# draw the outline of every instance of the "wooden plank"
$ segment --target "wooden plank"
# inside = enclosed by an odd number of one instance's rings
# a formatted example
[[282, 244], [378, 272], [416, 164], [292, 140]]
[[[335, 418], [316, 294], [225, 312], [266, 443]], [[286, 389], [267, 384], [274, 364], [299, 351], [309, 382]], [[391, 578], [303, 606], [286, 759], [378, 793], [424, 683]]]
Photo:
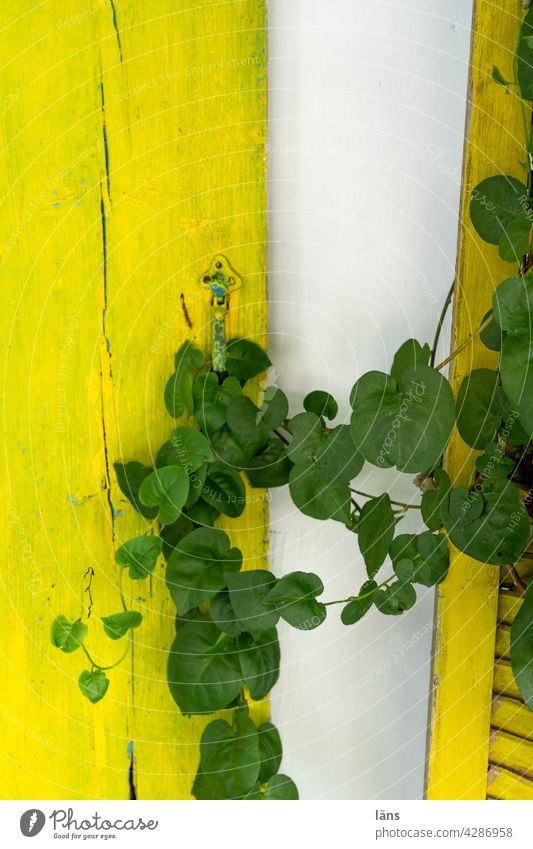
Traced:
[[533, 781], [523, 776], [518, 775], [500, 767], [490, 767], [488, 778], [488, 798], [492, 799], [507, 800], [533, 800]]
[[498, 601], [498, 621], [507, 625], [511, 625], [522, 604], [522, 598], [512, 593], [500, 593]]
[[490, 737], [490, 745], [489, 756], [491, 763], [504, 766], [512, 770], [533, 778], [533, 743], [520, 737], [499, 730], [493, 731]]
[[[166, 650], [173, 631], [172, 609], [159, 573], [139, 600], [147, 621], [136, 639], [133, 661], [112, 672], [109, 695], [94, 707], [79, 694], [75, 681], [83, 665], [78, 655], [63, 656], [49, 645], [50, 620], [58, 611], [77, 617], [82, 606], [82, 575], [90, 564], [95, 568], [93, 620], [118, 608], [113, 550], [123, 539], [146, 528], [119, 493], [111, 466], [116, 459], [148, 460], [172, 425], [162, 407], [162, 392], [177, 346], [189, 336], [206, 349], [209, 332], [209, 306], [197, 280], [216, 252], [223, 251], [245, 279], [241, 295], [232, 300], [233, 332], [266, 341], [265, 236], [266, 13], [264, 0], [173, 2], [99, 3], [83, 9], [78, 0], [28, 6], [17, 0], [0, 9], [3, 50], [0, 105], [2, 214], [1, 276], [4, 299], [0, 330], [4, 356], [5, 426], [2, 533], [8, 549], [2, 574], [4, 693], [0, 710], [4, 731], [0, 762], [3, 796], [14, 798], [129, 798], [131, 759], [138, 798], [188, 798], [203, 720], [182, 719], [165, 685]], [[257, 491], [244, 520], [228, 523], [234, 543], [244, 548], [248, 564], [265, 565], [267, 502]], [[118, 655], [116, 647], [90, 637], [96, 654]], [[182, 292], [194, 327], [187, 326], [179, 302]]]
[[[499, 570], [476, 562], [453, 550], [449, 577], [439, 589], [437, 603], [437, 628], [434, 649], [434, 678], [428, 758], [427, 797], [431, 799], [485, 799]], [[475, 8], [464, 171], [452, 347], [456, 348], [476, 330], [490, 305], [494, 287], [508, 275], [508, 266], [499, 259], [497, 251], [481, 242], [470, 223], [468, 209], [471, 189], [482, 179], [500, 170], [523, 177], [519, 162], [522, 156], [519, 108], [515, 98], [490, 80], [494, 63], [507, 75], [511, 75], [512, 49], [516, 41], [516, 2], [512, 0], [477, 0]], [[447, 468], [455, 483], [465, 485], [472, 480], [474, 455], [455, 432], [447, 454]], [[474, 367], [493, 366], [496, 357], [477, 341], [453, 360], [451, 379], [456, 392], [465, 374]]]
[[503, 661], [497, 661], [494, 667], [494, 679], [493, 681], [494, 693], [497, 694], [520, 700], [521, 695], [513, 675], [510, 663]]
[[496, 657], [508, 659], [510, 658], [510, 627], [505, 625], [499, 625], [497, 628], [496, 634], [495, 653]]
[[491, 724], [493, 728], [497, 728], [522, 737], [525, 739], [533, 739], [533, 712], [528, 709], [524, 703], [516, 700], [497, 696], [493, 702], [492, 709]]

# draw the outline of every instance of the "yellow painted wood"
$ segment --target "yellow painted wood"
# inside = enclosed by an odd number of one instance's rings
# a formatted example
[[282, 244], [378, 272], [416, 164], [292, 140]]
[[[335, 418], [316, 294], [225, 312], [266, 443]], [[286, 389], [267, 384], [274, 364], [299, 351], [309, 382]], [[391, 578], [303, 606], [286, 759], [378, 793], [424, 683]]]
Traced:
[[[438, 591], [433, 690], [428, 760], [427, 797], [431, 799], [485, 799], [499, 570], [476, 562], [453, 550], [450, 575]], [[496, 64], [507, 77], [511, 76], [512, 52], [516, 39], [516, 0], [477, 0], [475, 7], [461, 213], [452, 347], [456, 348], [476, 330], [490, 305], [494, 287], [508, 275], [508, 265], [499, 260], [496, 249], [484, 244], [475, 233], [469, 219], [468, 210], [471, 189], [482, 179], [499, 171], [524, 177], [519, 164], [522, 141], [517, 99], [491, 80], [492, 67]], [[472, 480], [474, 455], [455, 432], [447, 456], [447, 469], [455, 483], [465, 485]], [[476, 341], [453, 361], [450, 377], [456, 391], [463, 377], [473, 368], [493, 365], [496, 357]]]
[[510, 626], [499, 625], [496, 632], [495, 653], [496, 657], [510, 659]]
[[492, 767], [489, 772], [488, 783], [488, 798], [503, 800], [533, 800], [533, 782], [524, 776], [518, 775], [500, 767]]
[[527, 739], [533, 739], [533, 712], [529, 710], [523, 702], [498, 696], [493, 700], [491, 722], [492, 727], [500, 729]]
[[523, 602], [521, 597], [512, 593], [500, 593], [498, 601], [498, 621], [507, 625], [511, 625], [514, 620]]
[[520, 700], [521, 695], [513, 675], [510, 663], [506, 661], [497, 661], [494, 666], [494, 674], [493, 683], [494, 693], [497, 694]]
[[497, 765], [502, 765], [515, 771], [533, 778], [533, 743], [522, 738], [502, 731], [493, 731], [491, 735], [489, 757], [491, 762]]
[[[209, 336], [209, 306], [197, 280], [217, 252], [223, 252], [245, 280], [242, 290], [232, 301], [231, 332], [266, 342], [265, 238], [266, 14], [264, 0], [194, 0], [127, 0], [28, 4], [15, 0], [0, 7], [3, 52], [0, 76], [1, 212], [0, 270], [3, 299], [0, 330], [4, 368], [4, 423], [2, 541], [7, 547], [1, 576], [3, 691], [1, 704], [0, 795], [10, 798], [129, 798], [130, 740], [133, 745], [135, 786], [139, 798], [188, 798], [204, 719], [182, 719], [165, 685], [166, 651], [174, 633], [172, 611], [159, 569], [149, 586], [125, 586], [146, 617], [130, 659], [112, 673], [109, 695], [93, 707], [78, 692], [76, 680], [84, 664], [80, 654], [63, 655], [49, 644], [50, 621], [59, 611], [75, 618], [87, 605], [82, 575], [90, 565], [95, 569], [90, 644], [99, 658], [116, 659], [120, 648], [98, 638], [98, 617], [118, 610], [114, 547], [147, 527], [119, 492], [112, 466], [114, 461], [136, 459], [148, 462], [173, 425], [163, 409], [162, 394], [178, 346], [189, 337], [206, 350]], [[265, 565], [267, 506], [264, 493], [253, 491], [244, 519], [226, 522], [234, 544], [243, 548], [248, 566]], [[193, 328], [187, 327], [179, 300], [183, 293]]]

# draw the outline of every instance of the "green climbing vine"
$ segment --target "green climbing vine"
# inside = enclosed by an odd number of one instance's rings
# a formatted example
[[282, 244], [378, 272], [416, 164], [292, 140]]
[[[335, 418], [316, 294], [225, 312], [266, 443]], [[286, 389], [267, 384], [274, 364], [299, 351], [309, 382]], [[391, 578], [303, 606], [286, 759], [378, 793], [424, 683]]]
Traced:
[[[495, 289], [493, 301], [478, 330], [443, 362], [435, 365], [442, 314], [432, 346], [408, 339], [395, 354], [389, 373], [374, 370], [357, 378], [350, 395], [351, 422], [332, 425], [338, 414], [337, 401], [328, 393], [317, 389], [305, 396], [302, 412], [291, 413], [286, 395], [277, 387], [268, 387], [257, 406], [246, 393], [248, 382], [268, 369], [271, 361], [263, 350], [247, 339], [233, 339], [221, 350], [223, 308], [216, 327], [216, 369], [193, 344], [185, 341], [175, 356], [175, 369], [164, 390], [165, 408], [174, 423], [151, 468], [135, 461], [114, 464], [119, 486], [136, 510], [153, 524], [147, 533], [124, 542], [114, 555], [119, 572], [120, 611], [101, 620], [106, 636], [119, 641], [141, 625], [142, 615], [127, 604], [123, 581], [140, 582], [153, 573], [161, 557], [166, 561], [166, 585], [176, 608], [176, 634], [168, 655], [169, 692], [183, 715], [226, 713], [208, 723], [201, 738], [199, 767], [192, 790], [196, 799], [298, 799], [294, 781], [279, 772], [282, 756], [280, 736], [270, 721], [255, 725], [247, 703], [264, 699], [278, 680], [280, 659], [277, 625], [281, 619], [299, 630], [318, 628], [331, 608], [341, 604], [341, 622], [350, 627], [374, 608], [384, 615], [399, 615], [416, 604], [417, 586], [430, 587], [444, 581], [449, 567], [449, 542], [478, 561], [509, 569], [525, 599], [511, 631], [511, 665], [525, 703], [533, 710], [533, 581], [525, 588], [515, 567], [528, 547], [533, 509], [533, 280], [530, 272], [533, 205], [531, 190], [532, 149], [529, 102], [533, 100], [533, 9], [520, 22], [512, 82], [494, 67], [493, 80], [516, 94], [524, 120], [525, 180], [499, 174], [483, 180], [473, 191], [469, 215], [478, 234], [519, 270]], [[263, 569], [243, 570], [243, 554], [215, 524], [220, 515], [236, 519], [246, 510], [245, 476], [252, 488], [288, 486], [294, 504], [308, 517], [339, 522], [358, 546], [368, 572], [364, 583], [345, 599], [324, 600], [324, 585], [316, 574], [297, 570], [280, 578]], [[108, 691], [111, 666], [99, 666], [86, 647], [88, 627], [81, 617], [73, 621], [60, 614], [52, 623], [52, 643], [64, 652], [84, 651], [89, 665], [79, 676], [80, 691], [96, 704]], [[417, 503], [394, 502], [387, 492], [372, 495], [353, 486], [365, 463], [416, 476]], [[499, 356], [495, 369], [476, 369], [464, 378], [456, 397], [442, 370], [476, 336]], [[470, 486], [455, 487], [443, 467], [443, 456], [455, 425], [466, 444], [479, 452]], [[401, 532], [402, 518], [415, 508], [425, 529], [416, 534]], [[222, 272], [214, 271], [218, 291], [225, 310]], [[388, 563], [390, 575], [380, 574]]]

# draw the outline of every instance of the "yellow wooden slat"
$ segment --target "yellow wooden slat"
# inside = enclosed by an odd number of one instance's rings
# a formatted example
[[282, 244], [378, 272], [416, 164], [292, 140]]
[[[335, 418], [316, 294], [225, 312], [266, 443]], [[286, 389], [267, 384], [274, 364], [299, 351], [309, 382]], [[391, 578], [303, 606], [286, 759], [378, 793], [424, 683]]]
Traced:
[[[428, 760], [427, 797], [431, 799], [476, 799], [485, 797], [499, 570], [476, 562], [453, 550], [449, 577], [438, 590], [433, 690]], [[516, 40], [516, 0], [477, 0], [475, 7], [462, 202], [452, 348], [457, 347], [477, 329], [484, 314], [490, 306], [493, 290], [500, 281], [509, 275], [509, 266], [499, 259], [496, 249], [483, 243], [475, 233], [469, 219], [468, 210], [471, 189], [482, 179], [499, 171], [525, 177], [518, 162], [523, 158], [518, 100], [490, 79], [495, 63], [507, 77], [511, 76], [512, 54]], [[447, 454], [447, 469], [456, 483], [467, 485], [472, 479], [474, 455], [455, 433]], [[453, 361], [451, 379], [456, 392], [464, 375], [474, 367], [495, 365], [495, 356], [476, 341]]]
[[511, 593], [501, 593], [498, 600], [498, 621], [507, 625], [511, 625], [522, 604], [522, 598]]
[[533, 778], [533, 742], [525, 740], [520, 737], [498, 730], [491, 733], [490, 740], [489, 758], [491, 762], [497, 765], [502, 765], [514, 771], [528, 775], [528, 777]]
[[523, 776], [511, 772], [503, 768], [494, 766], [489, 770], [488, 783], [488, 798], [503, 800], [533, 800], [533, 781]]
[[509, 626], [503, 625], [499, 625], [496, 632], [495, 653], [496, 657], [509, 659], [510, 655], [510, 630]]
[[492, 726], [524, 738], [533, 740], [533, 712], [528, 709], [524, 703], [516, 700], [498, 696], [493, 700], [491, 722]]
[[493, 681], [494, 693], [520, 700], [521, 695], [513, 675], [510, 663], [503, 661], [496, 661], [494, 668], [494, 677]]
[[[97, 617], [118, 610], [114, 549], [122, 540], [147, 528], [118, 490], [111, 464], [124, 458], [148, 462], [173, 425], [162, 405], [162, 389], [172, 370], [173, 354], [186, 337], [208, 348], [210, 307], [197, 279], [221, 250], [245, 279], [241, 294], [232, 300], [231, 332], [266, 341], [265, 238], [266, 11], [264, 0], [176, 2], [171, 0], [114, 4], [103, 0], [88, 8], [76, 0], [28, 5], [17, 0], [0, 8], [3, 56], [0, 78], [1, 285], [4, 296], [0, 333], [4, 356], [4, 447], [2, 537], [8, 544], [1, 581], [4, 693], [0, 710], [4, 732], [0, 749], [1, 795], [16, 798], [129, 798], [130, 753], [134, 756], [136, 792], [139, 798], [188, 798], [204, 720], [183, 720], [168, 693], [165, 681], [166, 652], [173, 634], [173, 616], [160, 571], [149, 585], [129, 587], [146, 618], [136, 637], [133, 659], [112, 672], [109, 695], [93, 707], [78, 693], [76, 679], [84, 663], [79, 655], [64, 656], [49, 645], [49, 625], [54, 614], [79, 615], [83, 572], [94, 566], [92, 631], [99, 632]], [[243, 547], [248, 565], [265, 565], [267, 505], [264, 495], [254, 490], [245, 518], [227, 523], [234, 544]], [[90, 643], [106, 659], [118, 656], [117, 646], [91, 636]], [[180, 301], [182, 292], [194, 327], [187, 327]]]

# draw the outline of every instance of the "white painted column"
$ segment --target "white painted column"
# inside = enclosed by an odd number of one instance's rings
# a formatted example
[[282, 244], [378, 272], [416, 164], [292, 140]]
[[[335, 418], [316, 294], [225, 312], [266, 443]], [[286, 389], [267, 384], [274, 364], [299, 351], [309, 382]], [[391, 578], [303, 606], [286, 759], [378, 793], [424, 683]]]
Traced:
[[[270, 193], [270, 353], [276, 368], [275, 381], [291, 395], [292, 413], [299, 412], [304, 395], [315, 387], [329, 390], [340, 402], [339, 423], [349, 420], [348, 392], [359, 375], [371, 369], [388, 370], [396, 348], [408, 337], [431, 342], [441, 305], [454, 276], [472, 0], [270, 0], [270, 128], [269, 161]], [[419, 798], [423, 795], [434, 593], [421, 587], [416, 608], [399, 617], [385, 617], [376, 610], [350, 629], [340, 623], [340, 608], [331, 608], [327, 623], [309, 634], [282, 627], [282, 674], [272, 698], [273, 719], [280, 726], [285, 749], [283, 769], [297, 781], [303, 799], [359, 799]], [[296, 569], [316, 571], [325, 582], [327, 599], [342, 598], [356, 591], [365, 577], [355, 538], [338, 523], [314, 521], [297, 512], [286, 491], [275, 491], [271, 507], [271, 565], [277, 575]], [[376, 494], [391, 488], [396, 497], [411, 496], [411, 477], [366, 467], [357, 484]], [[417, 530], [417, 515], [404, 528]], [[449, 346], [449, 330], [444, 334], [443, 351]]]

